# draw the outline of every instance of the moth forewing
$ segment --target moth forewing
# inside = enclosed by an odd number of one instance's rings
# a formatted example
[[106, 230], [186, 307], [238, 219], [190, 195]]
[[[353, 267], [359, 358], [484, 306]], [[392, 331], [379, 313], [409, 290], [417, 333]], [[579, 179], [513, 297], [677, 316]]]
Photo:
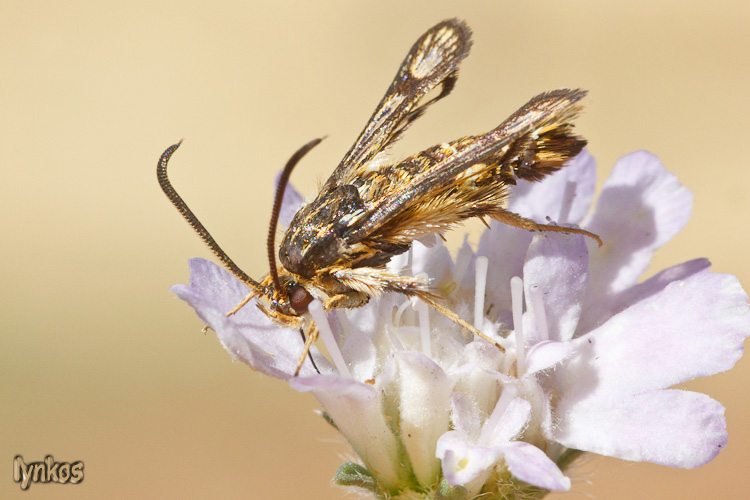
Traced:
[[[276, 266], [274, 237], [284, 186], [295, 163], [320, 140], [310, 142], [295, 154], [285, 168], [276, 195], [268, 242], [270, 273], [259, 283], [251, 279], [230, 260], [173, 189], [166, 176], [166, 164], [178, 144], [164, 152], [158, 168], [159, 182], [169, 198], [229, 270], [250, 287], [252, 292], [228, 314], [233, 314], [257, 295], [259, 308], [277, 324], [308, 331], [295, 374], [301, 369], [319, 329], [308, 312], [310, 301], [320, 299], [326, 310], [359, 307], [383, 293], [394, 292], [417, 297], [474, 334], [499, 347], [503, 347], [449, 310], [425, 279], [397, 274], [385, 268], [392, 257], [408, 250], [414, 239], [432, 233], [440, 234], [466, 219], [486, 216], [523, 229], [579, 233], [602, 241], [586, 230], [540, 224], [505, 210], [507, 196], [518, 179], [536, 181], [555, 171], [580, 152], [587, 142], [572, 133], [572, 120], [580, 108], [578, 103], [586, 91], [562, 89], [537, 95], [497, 127], [479, 136], [469, 136], [434, 146], [398, 162], [389, 161], [384, 153], [430, 105], [449, 94], [455, 84], [459, 63], [469, 54], [472, 33], [464, 22], [454, 19], [437, 24], [418, 39], [403, 61], [391, 85], [362, 132], [313, 201], [302, 206], [293, 217], [277, 252], [282, 266]], [[439, 85], [443, 88], [438, 96], [422, 104], [422, 97]]]
[[[488, 216], [516, 226], [513, 221], [524, 219], [519, 216], [513, 217], [504, 208], [509, 189], [518, 179], [538, 180], [562, 167], [564, 163], [579, 153], [586, 144], [585, 140], [572, 134], [572, 120], [580, 110], [578, 102], [587, 92], [580, 90], [559, 89], [536, 96], [496, 128], [483, 135], [466, 137], [430, 148], [399, 163], [368, 174], [364, 183], [372, 199], [369, 209], [344, 236], [349, 244], [373, 242], [407, 243], [430, 232], [443, 232], [466, 218]], [[546, 225], [530, 226], [523, 222], [524, 229], [543, 229]]]
[[[457, 75], [458, 64], [469, 54], [471, 46], [471, 30], [465, 22], [455, 19], [440, 22], [430, 29], [417, 40], [406, 56], [386, 93], [378, 105], [358, 138], [327, 181], [323, 191], [329, 187], [354, 183], [367, 167], [370, 160], [393, 144], [413, 121], [422, 115], [430, 105], [449, 94], [453, 88]], [[421, 99], [438, 85], [442, 85], [442, 92], [434, 99], [420, 106]]]

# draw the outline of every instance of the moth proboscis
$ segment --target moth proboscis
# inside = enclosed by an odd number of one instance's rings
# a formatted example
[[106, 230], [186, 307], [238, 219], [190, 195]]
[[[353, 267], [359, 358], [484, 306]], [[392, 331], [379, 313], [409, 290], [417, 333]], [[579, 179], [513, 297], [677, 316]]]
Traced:
[[[390, 291], [417, 297], [466, 329], [502, 349], [500, 345], [447, 308], [425, 279], [394, 273], [385, 267], [391, 258], [408, 250], [415, 239], [431, 234], [441, 234], [467, 218], [488, 217], [522, 229], [582, 234], [602, 243], [598, 236], [582, 229], [537, 223], [505, 209], [510, 189], [519, 179], [537, 181], [556, 171], [580, 152], [587, 142], [574, 134], [572, 120], [581, 109], [579, 102], [587, 92], [579, 89], [561, 89], [539, 94], [495, 128], [482, 135], [470, 136], [434, 146], [397, 162], [387, 158], [386, 151], [427, 108], [450, 93], [456, 81], [459, 63], [468, 55], [471, 45], [471, 30], [463, 21], [452, 19], [437, 24], [420, 37], [408, 53], [389, 88], [360, 135], [313, 201], [299, 208], [284, 235], [278, 254], [281, 266], [276, 265], [274, 240], [282, 196], [293, 167], [322, 139], [311, 141], [294, 154], [285, 166], [277, 186], [268, 238], [269, 274], [259, 282], [245, 274], [219, 246], [172, 187], [166, 172], [168, 161], [180, 144], [173, 145], [162, 154], [157, 169], [158, 181], [167, 196], [227, 268], [250, 289], [250, 293], [227, 315], [233, 314], [257, 296], [257, 306], [277, 324], [299, 329], [305, 342], [294, 375], [298, 374], [319, 332], [307, 309], [314, 299], [322, 301], [325, 310], [362, 307], [371, 298]], [[440, 94], [425, 102], [421, 99], [440, 84]]]

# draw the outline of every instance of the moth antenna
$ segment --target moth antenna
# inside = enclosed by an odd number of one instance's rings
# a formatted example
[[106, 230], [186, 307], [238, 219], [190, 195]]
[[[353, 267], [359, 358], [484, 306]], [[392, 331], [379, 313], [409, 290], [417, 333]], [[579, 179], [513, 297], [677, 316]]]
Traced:
[[269, 273], [272, 278], [276, 292], [283, 298], [286, 298], [286, 292], [282, 289], [277, 269], [275, 253], [275, 239], [279, 216], [285, 190], [289, 180], [292, 171], [298, 162], [313, 148], [321, 142], [324, 138], [318, 138], [311, 141], [306, 144], [293, 154], [286, 164], [279, 179], [276, 189], [271, 217], [267, 241], [267, 248], [269, 263]]
[[179, 195], [173, 187], [167, 175], [167, 168], [168, 162], [173, 153], [178, 149], [182, 142], [182, 140], [166, 149], [161, 156], [157, 166], [157, 178], [160, 186], [168, 198], [190, 225], [198, 234], [211, 250], [227, 268], [232, 273], [256, 292], [261, 294], [262, 290], [261, 284], [251, 278], [234, 263], [232, 259], [227, 255], [210, 234]]

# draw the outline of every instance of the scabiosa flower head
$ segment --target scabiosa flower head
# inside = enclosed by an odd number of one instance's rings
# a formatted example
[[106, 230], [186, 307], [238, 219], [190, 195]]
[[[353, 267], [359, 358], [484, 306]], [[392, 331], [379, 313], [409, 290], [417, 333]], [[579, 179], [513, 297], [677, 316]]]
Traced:
[[[447, 306], [504, 347], [506, 352], [468, 333], [418, 300], [389, 293], [358, 309], [325, 313], [319, 303], [311, 304], [311, 313], [319, 325], [332, 361], [312, 349], [319, 373], [307, 361], [298, 377], [292, 377], [303, 344], [298, 331], [278, 327], [250, 304], [229, 318], [225, 314], [248, 293], [244, 286], [220, 267], [201, 259], [191, 260], [191, 284], [172, 287], [174, 292], [193, 307], [234, 357], [265, 373], [286, 380], [297, 390], [311, 392], [322, 405], [326, 417], [348, 439], [360, 462], [341, 465], [335, 482], [367, 489], [380, 498], [539, 498], [549, 490], [568, 490], [571, 484], [564, 471], [582, 451], [685, 468], [696, 467], [711, 461], [727, 443], [723, 406], [706, 395], [669, 388], [690, 379], [729, 370], [740, 357], [744, 338], [750, 334], [750, 313], [745, 293], [734, 276], [710, 273], [708, 260], [700, 259], [677, 265], [639, 282], [655, 250], [672, 238], [688, 222], [693, 196], [649, 153], [637, 152], [618, 160], [594, 210], [590, 210], [595, 184], [595, 163], [585, 150], [568, 167], [538, 183], [518, 185], [508, 209], [533, 219], [579, 224], [602, 237], [602, 249], [581, 235], [529, 232], [493, 223], [474, 250], [465, 242], [454, 260], [440, 242], [415, 242], [410, 252], [391, 259], [389, 268], [411, 275], [426, 275]], [[293, 191], [287, 196], [284, 217], [289, 220], [301, 199]]]

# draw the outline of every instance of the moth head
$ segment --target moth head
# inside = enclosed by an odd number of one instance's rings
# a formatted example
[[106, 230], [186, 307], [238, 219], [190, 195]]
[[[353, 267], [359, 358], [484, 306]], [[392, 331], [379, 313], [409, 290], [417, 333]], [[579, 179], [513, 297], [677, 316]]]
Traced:
[[287, 273], [286, 279], [282, 282], [275, 256], [275, 239], [279, 216], [283, 199], [283, 195], [294, 167], [309, 151], [322, 141], [321, 137], [309, 142], [301, 148], [289, 159], [282, 172], [277, 184], [267, 242], [267, 250], [270, 270], [269, 277], [274, 288], [272, 292], [266, 291], [266, 295], [271, 298], [272, 302], [278, 308], [287, 308], [297, 312], [297, 316], [307, 311], [307, 307], [313, 298], [308, 291], [294, 280], [290, 279], [291, 275]]
[[280, 312], [285, 315], [292, 316], [300, 316], [307, 312], [309, 305], [314, 298], [303, 284], [292, 274], [287, 272], [282, 268], [278, 276], [278, 282], [281, 288], [277, 288], [275, 281], [269, 274], [263, 282], [263, 294], [269, 300], [271, 309]]
[[[235, 276], [253, 290], [253, 296], [264, 295], [271, 304], [270, 309], [260, 306], [271, 318], [285, 316], [291, 320], [305, 313], [309, 304], [314, 299], [306, 288], [299, 283], [295, 276], [282, 268], [280, 274], [275, 262], [274, 240], [284, 191], [293, 168], [307, 152], [320, 143], [322, 139], [315, 139], [302, 147], [291, 157], [285, 166], [277, 186], [268, 236], [268, 253], [270, 269], [269, 275], [260, 284], [240, 269], [219, 245], [175, 190], [167, 176], [167, 166], [172, 154], [181, 146], [181, 141], [169, 147], [162, 155], [157, 166], [157, 178], [162, 189], [168, 198], [213, 252]], [[238, 308], [248, 302], [243, 301]]]

